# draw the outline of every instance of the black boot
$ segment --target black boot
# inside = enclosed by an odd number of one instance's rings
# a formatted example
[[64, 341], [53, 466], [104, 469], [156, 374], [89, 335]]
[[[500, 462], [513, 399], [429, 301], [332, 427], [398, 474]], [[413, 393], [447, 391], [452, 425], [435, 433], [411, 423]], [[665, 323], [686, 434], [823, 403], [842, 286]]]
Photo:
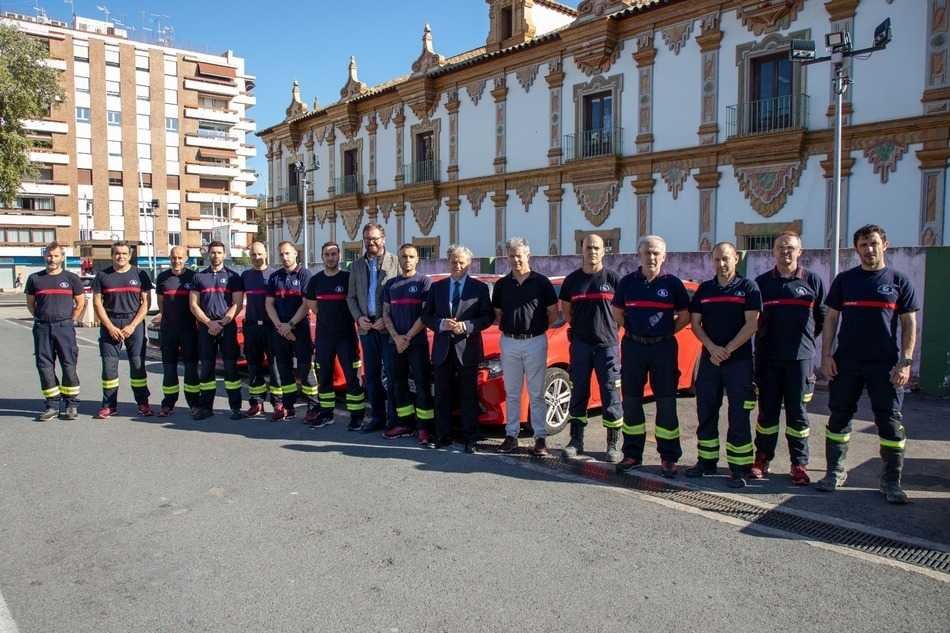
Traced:
[[844, 464], [848, 449], [848, 442], [836, 442], [826, 439], [826, 453], [827, 471], [826, 476], [816, 483], [816, 487], [819, 491], [832, 492], [843, 486], [847, 478]]
[[584, 435], [586, 427], [582, 421], [573, 418], [570, 422], [570, 434], [571, 438], [568, 444], [562, 450], [562, 457], [567, 460], [575, 459], [580, 455], [584, 453]]
[[881, 448], [881, 457], [883, 461], [883, 468], [880, 485], [880, 489], [885, 498], [888, 503], [899, 505], [903, 505], [909, 503], [908, 497], [901, 487], [901, 478], [903, 463], [903, 451]]
[[621, 430], [617, 428], [607, 428], [607, 450], [606, 461], [609, 463], [619, 463], [623, 458], [623, 454], [620, 448], [621, 436]]

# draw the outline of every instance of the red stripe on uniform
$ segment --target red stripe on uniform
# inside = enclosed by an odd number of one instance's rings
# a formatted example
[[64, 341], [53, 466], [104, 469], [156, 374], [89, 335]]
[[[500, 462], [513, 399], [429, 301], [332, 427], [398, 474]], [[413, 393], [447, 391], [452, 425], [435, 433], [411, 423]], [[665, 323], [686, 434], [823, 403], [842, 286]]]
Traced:
[[642, 308], [671, 309], [674, 307], [674, 303], [669, 303], [654, 301], [628, 301], [624, 303], [625, 307]]
[[392, 300], [390, 303], [394, 305], [417, 305], [423, 303], [422, 299], [405, 298], [401, 299]]
[[700, 304], [711, 303], [728, 303], [745, 304], [745, 297], [729, 296], [720, 296], [718, 297], [712, 297], [700, 300]]
[[72, 289], [68, 288], [64, 289], [58, 288], [53, 288], [47, 289], [38, 290], [33, 294], [38, 295], [73, 295]]
[[139, 293], [143, 292], [142, 287], [126, 287], [104, 288], [100, 291], [104, 294], [127, 293]]
[[613, 293], [600, 292], [602, 293], [584, 293], [573, 296], [571, 300], [573, 301], [580, 300], [612, 300], [615, 294]]
[[317, 300], [329, 301], [340, 300], [345, 300], [347, 295], [341, 294], [318, 294], [316, 297]]
[[875, 308], [889, 310], [895, 310], [898, 304], [884, 301], [847, 301], [849, 302], [844, 302], [843, 307]]
[[200, 290], [200, 293], [219, 293], [223, 294], [229, 292], [226, 288], [220, 287], [210, 287], [208, 288], [204, 288]]
[[811, 300], [805, 299], [777, 299], [763, 302], [763, 306], [784, 305], [806, 307], [810, 308], [815, 303]]
[[302, 293], [298, 290], [288, 290], [283, 289], [275, 291], [274, 296], [281, 298], [286, 297], [293, 297], [302, 296]]

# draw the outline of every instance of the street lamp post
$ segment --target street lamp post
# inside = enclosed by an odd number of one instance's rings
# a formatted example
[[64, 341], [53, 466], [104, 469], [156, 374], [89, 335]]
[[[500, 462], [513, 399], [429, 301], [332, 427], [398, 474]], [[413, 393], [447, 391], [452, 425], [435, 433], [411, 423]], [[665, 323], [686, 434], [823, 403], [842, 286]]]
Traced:
[[304, 256], [304, 264], [307, 269], [310, 265], [307, 213], [307, 192], [309, 187], [308, 174], [319, 170], [320, 165], [314, 153], [311, 163], [311, 165], [308, 169], [302, 160], [295, 163], [296, 170], [301, 181], [302, 193], [302, 223]]

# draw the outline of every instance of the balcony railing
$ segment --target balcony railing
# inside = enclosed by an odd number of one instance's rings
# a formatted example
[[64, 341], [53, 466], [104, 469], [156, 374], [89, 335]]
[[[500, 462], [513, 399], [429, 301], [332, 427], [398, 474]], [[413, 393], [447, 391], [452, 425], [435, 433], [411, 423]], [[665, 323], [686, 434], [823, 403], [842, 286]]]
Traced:
[[335, 194], [339, 195], [352, 194], [362, 192], [361, 177], [357, 174], [353, 174], [351, 175], [347, 175], [336, 178], [335, 185]]
[[196, 137], [232, 141], [239, 141], [239, 137], [232, 136], [225, 131], [200, 128], [196, 131]]
[[746, 136], [807, 128], [809, 109], [809, 95], [802, 94], [795, 96], [790, 95], [742, 103], [727, 107], [727, 137]]
[[438, 182], [440, 179], [440, 161], [436, 160], [426, 160], [404, 165], [404, 184], [416, 184], [430, 182]]
[[614, 129], [596, 129], [586, 130], [580, 134], [564, 135], [563, 147], [565, 160], [570, 161], [612, 155], [622, 155], [623, 151], [622, 145], [623, 133], [623, 127]]

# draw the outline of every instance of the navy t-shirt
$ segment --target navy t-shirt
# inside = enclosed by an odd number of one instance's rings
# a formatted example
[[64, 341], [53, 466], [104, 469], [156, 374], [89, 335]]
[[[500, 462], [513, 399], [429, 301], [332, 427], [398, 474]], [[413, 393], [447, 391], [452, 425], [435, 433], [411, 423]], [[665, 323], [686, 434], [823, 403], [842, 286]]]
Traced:
[[799, 267], [794, 276], [789, 278], [782, 277], [775, 268], [755, 278], [762, 296], [763, 306], [755, 338], [755, 349], [759, 359], [778, 360], [806, 360], [814, 357], [816, 348], [816, 338], [821, 332], [826, 311], [824, 282], [817, 274]]
[[[389, 304], [389, 313], [395, 329], [401, 335], [406, 334], [421, 315], [431, 287], [431, 280], [425, 274], [417, 273], [410, 277], [399, 276], [388, 280], [384, 286], [382, 298], [384, 304]], [[411, 344], [426, 344], [428, 339], [424, 328], [411, 339]]]
[[101, 295], [102, 303], [108, 314], [132, 315], [138, 311], [141, 305], [141, 294], [150, 292], [152, 288], [151, 280], [145, 272], [133, 266], [124, 272], [118, 272], [111, 266], [97, 274], [93, 282], [93, 292]]
[[209, 267], [194, 275], [193, 290], [199, 292], [199, 304], [202, 310], [210, 320], [220, 320], [233, 304], [233, 293], [243, 291], [243, 286], [241, 278], [234, 270], [224, 267], [218, 271], [213, 271]]
[[640, 268], [622, 278], [613, 299], [613, 305], [624, 309], [624, 322], [625, 334], [647, 338], [673, 336], [675, 329], [674, 314], [679, 311], [686, 310], [689, 306], [689, 296], [682, 281], [672, 274], [660, 274], [652, 281], [648, 281]]
[[906, 313], [918, 311], [920, 306], [917, 294], [909, 279], [903, 274], [890, 268], [870, 272], [858, 266], [839, 274], [832, 283], [826, 302], [827, 306], [841, 313], [835, 359], [856, 362], [896, 363], [900, 351], [897, 336], [899, 316]]
[[84, 294], [82, 280], [73, 273], [63, 270], [59, 274], [52, 275], [44, 270], [32, 274], [28, 277], [25, 288], [25, 293], [35, 297], [35, 321], [52, 322], [70, 319], [74, 308], [74, 297]]
[[309, 270], [299, 264], [297, 267], [290, 271], [282, 267], [269, 277], [267, 290], [268, 296], [274, 298], [274, 307], [279, 319], [283, 323], [289, 322], [304, 301], [304, 293], [311, 277]]
[[306, 299], [317, 301], [317, 338], [342, 336], [351, 337], [355, 336], [355, 324], [346, 302], [350, 272], [346, 271], [340, 271], [331, 276], [324, 271], [320, 271], [311, 277], [310, 281], [305, 291]]
[[614, 271], [605, 268], [595, 273], [587, 273], [582, 269], [575, 270], [564, 279], [560, 290], [559, 299], [571, 304], [570, 334], [572, 338], [582, 341], [590, 345], [603, 346], [617, 345], [617, 329], [610, 306], [620, 282], [620, 276]]
[[[725, 286], [720, 286], [717, 278], [710, 279], [701, 284], [694, 295], [689, 307], [690, 313], [698, 313], [702, 315], [702, 327], [712, 342], [721, 347], [727, 345], [739, 332], [745, 324], [745, 311], [762, 311], [762, 302], [759, 287], [751, 280], [737, 275]], [[752, 359], [751, 339], [730, 354], [732, 359]], [[702, 354], [709, 356], [704, 345]]]
[[159, 275], [156, 281], [156, 293], [162, 297], [162, 309], [161, 330], [183, 327], [194, 328], [194, 317], [190, 310], [189, 299], [190, 292], [193, 286], [194, 276], [194, 271], [186, 268], [178, 276], [170, 270], [166, 270]]
[[241, 277], [245, 295], [245, 323], [251, 322], [257, 324], [270, 324], [265, 308], [265, 302], [267, 294], [267, 286], [269, 278], [276, 270], [269, 266], [262, 270], [249, 269], [242, 272]]

